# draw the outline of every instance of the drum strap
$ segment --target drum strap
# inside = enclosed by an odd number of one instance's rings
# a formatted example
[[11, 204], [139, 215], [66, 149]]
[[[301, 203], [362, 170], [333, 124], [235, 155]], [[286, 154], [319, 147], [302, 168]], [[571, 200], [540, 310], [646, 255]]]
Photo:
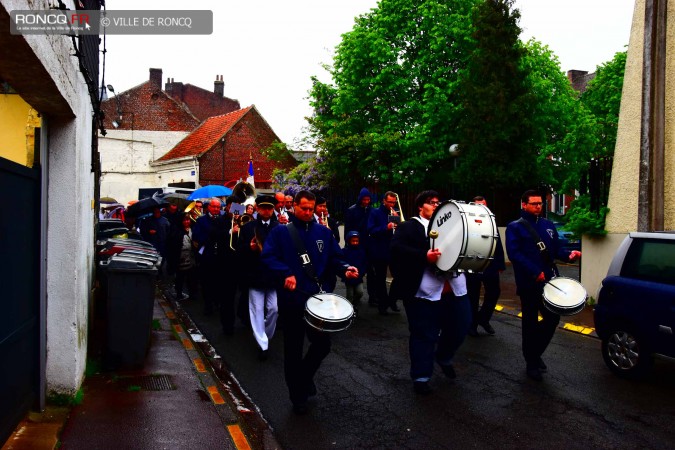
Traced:
[[527, 220], [521, 217], [516, 222], [523, 224], [531, 236], [540, 252], [540, 255], [545, 265], [553, 268], [556, 273], [558, 272], [557, 268], [555, 264], [550, 255], [549, 251], [536, 230]]
[[305, 246], [300, 237], [296, 226], [292, 223], [288, 223], [286, 227], [290, 235], [301, 263], [302, 269], [308, 277], [316, 282], [321, 292], [322, 286], [316, 274], [316, 272], [312, 264]]

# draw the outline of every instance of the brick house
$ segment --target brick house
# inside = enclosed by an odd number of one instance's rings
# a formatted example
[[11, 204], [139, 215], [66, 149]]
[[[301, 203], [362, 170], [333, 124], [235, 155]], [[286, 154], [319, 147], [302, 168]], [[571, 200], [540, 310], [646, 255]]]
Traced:
[[220, 115], [241, 109], [239, 102], [224, 96], [224, 83], [221, 76], [217, 76], [213, 92], [189, 84], [185, 84], [168, 79], [163, 91], [162, 86], [162, 69], [150, 68], [148, 80], [124, 92], [114, 93], [102, 103], [101, 108], [105, 114], [104, 125], [107, 131], [106, 136], [99, 136], [99, 146], [101, 157], [101, 196], [111, 196], [124, 203], [137, 197], [139, 188], [163, 187], [175, 182], [196, 182], [195, 170], [177, 173], [165, 172], [160, 174], [150, 164], [166, 153], [201, 124], [210, 115]]
[[196, 171], [195, 175], [199, 185], [222, 184], [232, 187], [239, 179], [246, 179], [249, 158], [253, 160], [256, 189], [271, 189], [272, 173], [275, 168], [290, 168], [293, 162], [281, 163], [269, 160], [261, 152], [273, 143], [281, 141], [253, 104], [246, 108], [223, 115], [208, 118], [200, 126], [168, 152], [151, 164], [159, 173]]

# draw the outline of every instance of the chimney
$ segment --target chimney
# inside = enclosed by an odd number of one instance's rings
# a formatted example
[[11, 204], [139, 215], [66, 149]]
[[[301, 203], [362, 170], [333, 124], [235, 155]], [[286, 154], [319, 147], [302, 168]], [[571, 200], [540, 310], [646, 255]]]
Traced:
[[214, 83], [214, 94], [219, 95], [217, 96], [223, 97], [224, 95], [224, 86], [223, 75], [218, 75], [216, 76], [216, 80]]
[[587, 71], [577, 70], [567, 70], [567, 76], [569, 81], [575, 91], [580, 92], [585, 91], [586, 85], [588, 81], [587, 77], [588, 73]]
[[149, 79], [152, 85], [157, 88], [161, 90], [162, 74], [162, 69], [150, 68], [150, 77]]

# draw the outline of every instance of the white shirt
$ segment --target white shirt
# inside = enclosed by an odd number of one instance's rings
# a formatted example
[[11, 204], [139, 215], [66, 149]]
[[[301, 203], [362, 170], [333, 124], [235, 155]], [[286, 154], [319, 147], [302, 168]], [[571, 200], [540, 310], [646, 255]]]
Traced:
[[[462, 296], [467, 294], [466, 281], [464, 273], [459, 273], [456, 277], [454, 272], [442, 273], [437, 273], [436, 269], [428, 265], [424, 271], [421, 283], [415, 297], [432, 301], [436, 301], [440, 300], [444, 284], [447, 279], [455, 296]], [[426, 236], [429, 223], [428, 219], [419, 216], [412, 218], [417, 220], [423, 225]]]

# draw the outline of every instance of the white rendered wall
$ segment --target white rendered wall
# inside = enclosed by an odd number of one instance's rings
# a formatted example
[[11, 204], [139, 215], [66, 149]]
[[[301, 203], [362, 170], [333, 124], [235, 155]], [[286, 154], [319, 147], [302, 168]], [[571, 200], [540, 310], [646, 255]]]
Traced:
[[[138, 199], [138, 188], [162, 187], [173, 181], [164, 179], [158, 175], [156, 168], [149, 164], [168, 152], [189, 133], [185, 132], [122, 130], [108, 130], [105, 137], [99, 136], [99, 149], [102, 171], [100, 192], [102, 197], [106, 196], [113, 197], [125, 206], [131, 200]], [[182, 175], [189, 175], [189, 170], [185, 169]]]
[[[47, 391], [73, 394], [81, 387], [86, 363], [88, 310], [93, 282], [93, 266], [94, 216], [93, 205], [94, 177], [91, 171], [92, 125], [93, 112], [86, 84], [79, 70], [70, 38], [62, 36], [29, 35], [24, 38], [53, 81], [59, 93], [72, 110], [66, 117], [45, 116], [49, 134], [47, 154], [47, 198], [41, 199], [47, 206], [47, 222], [41, 225], [47, 236], [47, 248], [42, 250], [46, 258], [47, 299], [46, 324], [46, 344], [47, 348], [46, 369]], [[0, 0], [6, 10], [25, 9], [49, 9], [49, 2], [42, 0]], [[66, 6], [74, 10], [73, 0], [65, 0]]]

